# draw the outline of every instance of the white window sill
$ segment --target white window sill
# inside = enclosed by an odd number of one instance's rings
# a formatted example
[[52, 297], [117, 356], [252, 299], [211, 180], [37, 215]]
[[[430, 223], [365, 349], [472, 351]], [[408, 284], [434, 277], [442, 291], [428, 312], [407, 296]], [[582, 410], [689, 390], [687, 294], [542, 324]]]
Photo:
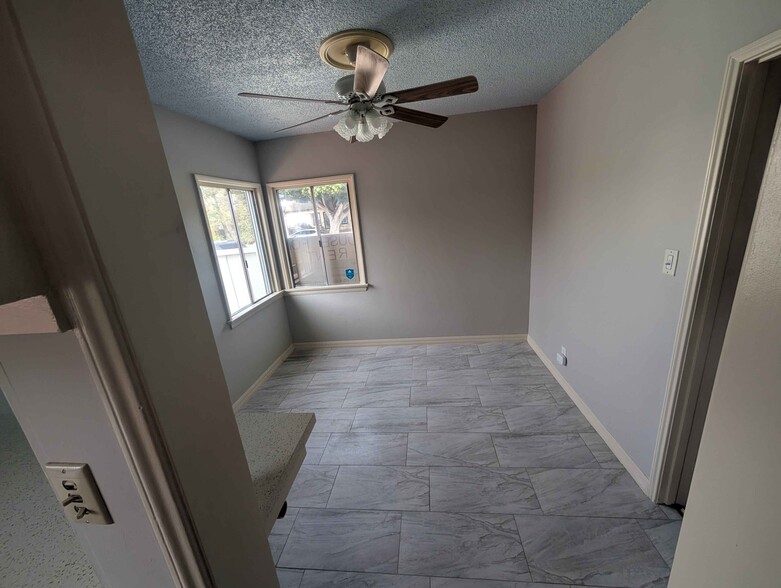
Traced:
[[264, 308], [268, 306], [283, 296], [284, 291], [278, 291], [267, 296], [253, 305], [248, 307], [232, 317], [231, 317], [227, 324], [233, 329]]
[[313, 294], [332, 293], [356, 291], [365, 291], [369, 288], [369, 284], [353, 284], [328, 286], [306, 287], [302, 287], [284, 290], [286, 296], [295, 296]]

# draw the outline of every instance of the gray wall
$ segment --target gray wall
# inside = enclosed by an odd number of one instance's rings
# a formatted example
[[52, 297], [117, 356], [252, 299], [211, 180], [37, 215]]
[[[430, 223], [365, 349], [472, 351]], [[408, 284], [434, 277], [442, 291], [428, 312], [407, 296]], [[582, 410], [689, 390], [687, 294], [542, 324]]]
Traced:
[[781, 266], [778, 255], [781, 250], [781, 128], [779, 124], [768, 165], [736, 294], [715, 382], [670, 582], [670, 588], [701, 586], [724, 588], [739, 586], [775, 586], [779, 585], [778, 546], [781, 541], [781, 504], [778, 499], [781, 471], [778, 448], [781, 443], [781, 395], [779, 389], [781, 366], [778, 353], [781, 348]]
[[[85, 567], [78, 550], [68, 543], [68, 536], [73, 533], [88, 556], [101, 583], [108, 586], [174, 586], [168, 567], [105, 409], [97, 384], [74, 333], [0, 337], [0, 384], [13, 405], [20, 424], [39, 463], [56, 462], [88, 463], [115, 522], [107, 526], [68, 524], [50, 487], [38, 494], [44, 515], [28, 523], [28, 529], [11, 528], [9, 537], [17, 549], [14, 557], [33, 558], [21, 564], [41, 567], [28, 577], [51, 580], [56, 577], [56, 566], [73, 566], [85, 574], [84, 585], [94, 585], [89, 567]], [[49, 546], [48, 558], [41, 558], [42, 544], [49, 533], [60, 537]], [[51, 508], [57, 509], [57, 520], [47, 516]], [[34, 492], [40, 482], [36, 479], [30, 490]], [[10, 566], [9, 573], [15, 572], [16, 566]], [[63, 526], [69, 526], [63, 538]], [[17, 454], [14, 459], [22, 459], [23, 455]], [[82, 585], [77, 579], [72, 585]], [[3, 430], [5, 436], [13, 431]]]
[[[727, 54], [781, 27], [781, 4], [776, 0], [654, 0], [539, 104], [531, 287], [530, 334], [552, 358], [561, 345], [568, 347], [569, 365], [561, 372], [642, 470], [649, 475], [697, 217]], [[661, 274], [664, 249], [681, 250], [677, 277]]]
[[228, 315], [223, 299], [203, 220], [199, 196], [193, 177], [194, 173], [236, 180], [260, 182], [253, 143], [220, 129], [159, 107], [155, 107], [155, 114], [194, 260], [204, 299], [231, 397], [233, 402], [252, 385], [260, 375], [292, 342], [283, 298], [278, 299], [232, 329], [227, 323]]
[[372, 287], [366, 292], [329, 293], [290, 297], [286, 302], [294, 341], [338, 340], [527, 333], [536, 108], [528, 107], [452, 117], [442, 128], [432, 129], [398, 122], [384, 139], [352, 146], [332, 132], [278, 139], [256, 144], [263, 182], [354, 173], [368, 280]]
[[[68, 167], [70, 183], [81, 204], [137, 366], [145, 384], [215, 584], [239, 588], [262, 585], [277, 586], [270, 549], [263, 533], [249, 471], [184, 226], [123, 2], [119, 0], [84, 0], [74, 3], [51, 0], [14, 0], [18, 25], [63, 157]], [[46, 393], [57, 395], [44, 369], [39, 372]], [[111, 585], [139, 585], [126, 576]], [[37, 408], [38, 416], [51, 408], [42, 402]], [[116, 557], [122, 559], [122, 549], [116, 549]], [[147, 541], [147, 549], [158, 547]], [[89, 419], [82, 424], [89, 431]], [[97, 537], [101, 529], [90, 530]]]

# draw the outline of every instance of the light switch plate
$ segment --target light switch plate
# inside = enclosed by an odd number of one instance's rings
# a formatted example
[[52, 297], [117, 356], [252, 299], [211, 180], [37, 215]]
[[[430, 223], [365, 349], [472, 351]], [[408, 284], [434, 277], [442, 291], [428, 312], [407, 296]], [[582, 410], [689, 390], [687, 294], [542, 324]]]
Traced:
[[87, 464], [71, 463], [46, 463], [44, 470], [57, 498], [63, 507], [66, 515], [71, 521], [76, 523], [105, 525], [114, 523], [110, 515], [95, 481]]
[[673, 276], [676, 274], [678, 259], [679, 250], [675, 250], [667, 249], [665, 251], [663, 267], [663, 274]]

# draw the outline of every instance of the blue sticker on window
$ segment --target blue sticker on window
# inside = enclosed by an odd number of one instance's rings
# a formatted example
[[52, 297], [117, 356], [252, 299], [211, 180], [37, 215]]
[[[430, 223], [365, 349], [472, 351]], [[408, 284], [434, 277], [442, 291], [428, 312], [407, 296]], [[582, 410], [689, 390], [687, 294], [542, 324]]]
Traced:
[[351, 268], [350, 269], [346, 269], [345, 274], [348, 279], [353, 279], [355, 275], [355, 270]]

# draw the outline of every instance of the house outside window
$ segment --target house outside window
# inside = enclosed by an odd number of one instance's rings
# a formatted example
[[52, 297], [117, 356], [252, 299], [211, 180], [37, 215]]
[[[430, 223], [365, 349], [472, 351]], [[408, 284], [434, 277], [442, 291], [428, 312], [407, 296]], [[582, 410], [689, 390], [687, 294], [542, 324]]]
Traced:
[[274, 183], [267, 185], [267, 192], [272, 204], [276, 236], [286, 289], [294, 291], [366, 289], [367, 285], [353, 175], [343, 175]]

